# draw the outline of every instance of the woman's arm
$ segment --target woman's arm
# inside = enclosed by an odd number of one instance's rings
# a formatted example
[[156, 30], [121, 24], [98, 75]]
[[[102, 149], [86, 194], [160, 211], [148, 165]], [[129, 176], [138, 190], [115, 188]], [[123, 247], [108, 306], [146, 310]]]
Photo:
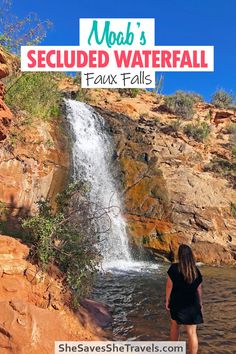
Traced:
[[169, 310], [170, 310], [169, 306], [170, 296], [172, 290], [173, 284], [169, 276], [167, 277], [166, 288], [166, 309]]
[[199, 297], [199, 301], [201, 308], [203, 307], [202, 300], [202, 284], [200, 284], [197, 289], [198, 297]]

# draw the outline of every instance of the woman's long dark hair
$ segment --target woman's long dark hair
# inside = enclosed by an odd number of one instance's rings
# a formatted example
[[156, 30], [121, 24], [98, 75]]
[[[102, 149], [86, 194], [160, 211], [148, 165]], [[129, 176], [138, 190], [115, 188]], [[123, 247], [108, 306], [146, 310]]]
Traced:
[[197, 270], [195, 260], [193, 253], [191, 249], [188, 245], [183, 244], [179, 246], [178, 255], [178, 261], [179, 259], [178, 267], [180, 272], [183, 275], [184, 279], [187, 283], [191, 283], [196, 279], [197, 275]]

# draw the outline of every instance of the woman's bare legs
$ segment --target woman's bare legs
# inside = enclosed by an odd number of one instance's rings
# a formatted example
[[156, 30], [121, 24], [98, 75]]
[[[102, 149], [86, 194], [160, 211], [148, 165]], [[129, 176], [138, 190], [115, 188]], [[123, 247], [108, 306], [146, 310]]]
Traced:
[[198, 350], [198, 342], [197, 331], [197, 326], [195, 325], [185, 325], [188, 337], [189, 350], [189, 354], [197, 354]]
[[170, 333], [170, 337], [171, 341], [178, 341], [179, 339], [179, 326], [176, 321], [171, 319]]

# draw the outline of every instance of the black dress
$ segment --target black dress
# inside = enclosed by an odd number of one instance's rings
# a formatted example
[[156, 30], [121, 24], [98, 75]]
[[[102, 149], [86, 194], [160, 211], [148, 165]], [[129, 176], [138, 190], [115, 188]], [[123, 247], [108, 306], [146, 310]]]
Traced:
[[190, 284], [185, 281], [183, 275], [179, 271], [178, 267], [178, 263], [173, 263], [170, 267], [167, 272], [171, 280], [172, 280], [173, 286], [170, 297], [170, 303], [169, 303], [171, 318], [179, 324], [183, 324], [187, 325], [198, 324], [203, 323], [203, 318], [200, 305], [199, 298], [197, 291], [198, 286], [202, 283], [202, 275], [197, 267], [197, 276], [195, 280]]

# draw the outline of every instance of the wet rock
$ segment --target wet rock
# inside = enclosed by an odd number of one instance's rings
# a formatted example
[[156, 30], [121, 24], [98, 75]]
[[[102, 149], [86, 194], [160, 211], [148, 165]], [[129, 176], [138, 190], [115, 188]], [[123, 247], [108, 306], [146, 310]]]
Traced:
[[96, 324], [100, 327], [105, 328], [111, 325], [112, 321], [112, 318], [107, 307], [103, 304], [89, 299], [84, 299], [81, 303], [82, 307], [87, 310], [89, 315], [95, 320]]

